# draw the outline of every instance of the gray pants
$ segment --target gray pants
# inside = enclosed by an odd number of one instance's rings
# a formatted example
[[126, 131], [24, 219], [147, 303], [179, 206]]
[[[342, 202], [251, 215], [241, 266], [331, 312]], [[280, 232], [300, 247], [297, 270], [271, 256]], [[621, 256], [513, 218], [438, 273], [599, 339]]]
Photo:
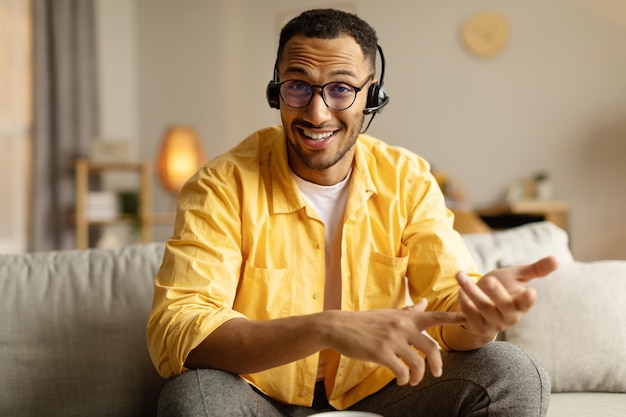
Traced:
[[[466, 352], [443, 353], [444, 375], [434, 379], [427, 370], [424, 380], [415, 387], [398, 385], [393, 381], [381, 390], [352, 406], [350, 410], [368, 411], [388, 417], [515, 416], [546, 416], [550, 392], [550, 382], [548, 376], [538, 363], [519, 347], [505, 342], [494, 342], [474, 351]], [[187, 372], [168, 381], [159, 397], [158, 417], [252, 417], [294, 417], [307, 416], [317, 412], [334, 410], [327, 403], [322, 390], [316, 390], [316, 400], [312, 407], [283, 405], [260, 393], [238, 376], [221, 371], [204, 369]]]

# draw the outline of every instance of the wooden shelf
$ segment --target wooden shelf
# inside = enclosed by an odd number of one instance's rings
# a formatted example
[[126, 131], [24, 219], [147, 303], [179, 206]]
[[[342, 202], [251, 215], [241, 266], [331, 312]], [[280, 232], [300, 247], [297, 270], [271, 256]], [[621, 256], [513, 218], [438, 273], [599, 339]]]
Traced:
[[89, 227], [128, 223], [134, 221], [128, 217], [120, 216], [114, 219], [100, 220], [88, 219], [86, 211], [86, 203], [89, 190], [89, 175], [112, 171], [128, 171], [138, 173], [140, 181], [138, 192], [139, 201], [138, 212], [140, 227], [140, 241], [146, 243], [152, 241], [152, 234], [150, 218], [152, 209], [152, 186], [151, 165], [147, 163], [94, 163], [82, 158], [75, 162], [76, 192], [75, 222], [76, 226], [76, 244], [78, 249], [86, 249], [89, 245]]

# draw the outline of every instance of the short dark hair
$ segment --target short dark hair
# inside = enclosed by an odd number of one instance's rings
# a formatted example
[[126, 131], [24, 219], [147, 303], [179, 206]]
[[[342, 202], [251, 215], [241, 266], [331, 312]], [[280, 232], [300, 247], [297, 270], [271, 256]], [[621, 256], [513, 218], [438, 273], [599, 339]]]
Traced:
[[287, 42], [295, 36], [303, 36], [311, 38], [328, 39], [333, 39], [346, 35], [354, 38], [361, 48], [363, 54], [370, 62], [373, 68], [375, 68], [378, 39], [375, 30], [366, 22], [354, 14], [336, 9], [312, 9], [304, 12], [289, 21], [281, 30], [276, 62], [278, 63], [281, 57]]

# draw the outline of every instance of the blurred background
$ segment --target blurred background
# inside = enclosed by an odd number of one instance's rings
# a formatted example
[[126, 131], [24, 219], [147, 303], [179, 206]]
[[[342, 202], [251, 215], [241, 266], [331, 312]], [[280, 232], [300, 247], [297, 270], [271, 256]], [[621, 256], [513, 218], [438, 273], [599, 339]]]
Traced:
[[[184, 0], [0, 0], [0, 192], [4, 196], [0, 211], [0, 250], [7, 252], [76, 247], [77, 243], [75, 210], [79, 204], [89, 204], [94, 193], [80, 203], [74, 162], [78, 159], [103, 163], [111, 169], [89, 171], [86, 186], [117, 193], [134, 189], [150, 221], [147, 234], [117, 231], [107, 234], [107, 224], [88, 224], [90, 244], [114, 244], [136, 238], [163, 240], [171, 234], [174, 194], [159, 177], [159, 153], [169, 130], [176, 125], [191, 129], [197, 138], [199, 153], [210, 159], [228, 150], [259, 127], [280, 123], [279, 114], [266, 104], [265, 88], [272, 75], [279, 30], [286, 20], [309, 7], [338, 7], [355, 12], [376, 29], [386, 57], [385, 87], [391, 103], [376, 117], [368, 133], [391, 144], [405, 147], [423, 156], [455, 186], [455, 202], [470, 210], [482, 210], [505, 203], [515, 186], [539, 175], [549, 180], [549, 199], [567, 206], [567, 227], [577, 260], [626, 259], [626, 195], [624, 191], [626, 135], [626, 2], [618, 0], [502, 0], [390, 1]], [[506, 28], [482, 27], [485, 42], [498, 35], [502, 46], [489, 57], [477, 55], [462, 35], [469, 20], [483, 12], [497, 13]]]

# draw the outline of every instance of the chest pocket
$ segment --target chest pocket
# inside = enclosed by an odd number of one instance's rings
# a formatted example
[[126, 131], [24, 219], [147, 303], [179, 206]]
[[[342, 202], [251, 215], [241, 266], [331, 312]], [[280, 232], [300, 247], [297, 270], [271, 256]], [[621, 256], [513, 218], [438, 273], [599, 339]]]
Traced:
[[403, 308], [406, 304], [406, 289], [405, 278], [408, 265], [408, 249], [402, 245], [399, 257], [392, 257], [376, 252], [372, 251], [370, 255], [367, 278], [365, 293], [365, 309], [369, 310], [380, 308]]
[[287, 316], [291, 310], [292, 290], [292, 283], [290, 279], [288, 269], [270, 269], [258, 268], [246, 263], [244, 271], [233, 306], [234, 309], [242, 313], [251, 319], [264, 320]]

